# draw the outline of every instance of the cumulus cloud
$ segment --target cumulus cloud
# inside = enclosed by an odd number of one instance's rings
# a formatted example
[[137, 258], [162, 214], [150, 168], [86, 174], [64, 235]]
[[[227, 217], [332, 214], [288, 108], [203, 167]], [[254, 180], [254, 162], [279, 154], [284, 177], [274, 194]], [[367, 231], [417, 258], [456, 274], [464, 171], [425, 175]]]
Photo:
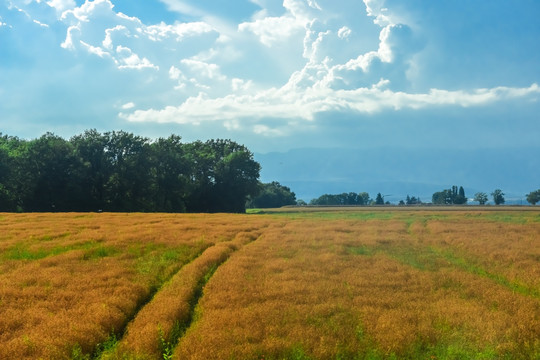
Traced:
[[[74, 51], [82, 50], [105, 59], [111, 59], [119, 69], [128, 69], [139, 70], [147, 68], [158, 70], [159, 66], [155, 61], [163, 61], [163, 56], [159, 56], [159, 52], [177, 53], [178, 44], [193, 38], [199, 39], [203, 36], [211, 34], [207, 41], [208, 45], [212, 44], [218, 36], [214, 28], [208, 24], [200, 21], [185, 23], [166, 24], [163, 22], [151, 25], [145, 25], [138, 18], [129, 16], [114, 10], [114, 4], [109, 0], [96, 0], [92, 1], [86, 1], [80, 6], [68, 9], [62, 13], [61, 20], [65, 23], [70, 24], [66, 32], [66, 37], [61, 47]], [[170, 64], [163, 64], [168, 68]]]
[[[87, 49], [88, 53], [96, 55], [102, 58], [110, 57], [110, 53], [106, 52], [102, 48], [93, 46], [89, 44], [88, 44], [81, 40], [80, 43], [82, 47]], [[70, 45], [66, 44], [66, 48], [73, 47], [72, 40]]]
[[69, 9], [72, 9], [76, 7], [76, 4], [74, 0], [51, 0], [46, 3], [51, 7], [55, 8], [59, 14], [60, 14]]
[[139, 70], [147, 68], [159, 70], [159, 67], [153, 64], [146, 58], [141, 59], [138, 55], [133, 53], [131, 49], [119, 45], [116, 49], [117, 58], [116, 56], [115, 62], [118, 66], [119, 69], [137, 69]]
[[80, 34], [80, 30], [79, 26], [72, 25], [67, 30], [65, 41], [61, 43], [61, 47], [67, 49], [75, 49], [75, 43], [80, 44], [80, 40], [74, 38], [78, 38]]
[[127, 102], [129, 103], [125, 103], [121, 108], [124, 110], [128, 110], [131, 109], [135, 107], [135, 104], [132, 102]]
[[[50, 30], [63, 29], [58, 45], [72, 53], [90, 54], [82, 58], [92, 64], [111, 64], [103, 68], [104, 78], [114, 77], [135, 84], [114, 102], [114, 111], [122, 121], [143, 123], [220, 124], [229, 131], [245, 131], [266, 136], [289, 136], [295, 131], [316, 125], [322, 113], [335, 112], [363, 117], [386, 111], [436, 109], [444, 107], [475, 108], [519, 98], [538, 100], [539, 94], [537, 75], [516, 84], [493, 80], [490, 84], [479, 81], [472, 86], [458, 86], [481, 71], [460, 74], [453, 70], [450, 76], [432, 64], [451, 64], [453, 58], [460, 59], [477, 50], [470, 47], [468, 52], [459, 52], [458, 42], [448, 49], [451, 26], [460, 27], [462, 22], [444, 21], [448, 9], [433, 3], [425, 6], [421, 0], [411, 0], [409, 9], [401, 2], [393, 0], [286, 0], [279, 2], [268, 0], [248, 0], [257, 6], [250, 16], [224, 18], [212, 13], [212, 6], [191, 0], [161, 0], [170, 9], [194, 20], [185, 22], [146, 24], [136, 17], [116, 11], [113, 0], [76, 1], [70, 0], [15, 0], [13, 7], [37, 24], [52, 24], [48, 18], [37, 17], [29, 5], [48, 9], [57, 22]], [[484, 40], [481, 28], [470, 36]], [[7, 21], [0, 19], [0, 26], [4, 27]], [[473, 17], [483, 13], [471, 11]], [[500, 74], [492, 71], [494, 80]]]
[[257, 36], [260, 39], [261, 43], [269, 47], [278, 42], [282, 42], [287, 41], [290, 37], [303, 31], [305, 26], [305, 20], [296, 18], [292, 16], [283, 16], [281, 17], [267, 17], [250, 22], [243, 23], [238, 26], [239, 31], [244, 31], [251, 32]]
[[271, 89], [252, 95], [235, 96], [231, 95], [221, 98], [208, 98], [201, 95], [190, 98], [180, 106], [169, 106], [162, 110], [138, 110], [132, 113], [121, 113], [120, 116], [128, 121], [141, 122], [179, 123], [184, 124], [192, 122], [199, 124], [206, 121], [228, 121], [236, 119], [248, 119], [255, 121], [267, 118], [298, 119], [313, 121], [317, 114], [324, 112], [337, 111], [353, 112], [359, 114], [372, 114], [386, 110], [417, 109], [446, 106], [450, 105], [464, 107], [482, 106], [497, 101], [504, 101], [519, 97], [540, 95], [540, 88], [536, 83], [527, 88], [519, 88], [499, 87], [491, 89], [478, 89], [472, 92], [460, 91], [452, 91], [433, 89], [429, 93], [411, 94], [403, 92], [396, 92], [376, 86], [351, 90], [332, 90], [328, 88], [308, 88], [304, 92], [292, 91], [285, 89]]
[[[320, 2], [297, 0], [285, 0], [283, 4], [284, 12], [281, 16], [268, 16], [264, 9], [255, 14], [252, 21], [242, 23], [237, 27], [240, 33], [253, 33], [260, 43], [270, 48], [283, 41], [291, 41], [291, 36], [301, 34], [301, 41], [296, 45], [302, 47], [303, 66], [292, 73], [287, 82], [277, 87], [257, 88], [255, 79], [230, 78], [223, 74], [219, 64], [206, 62], [193, 58], [181, 60], [180, 65], [184, 68], [170, 67], [169, 77], [178, 81], [177, 89], [192, 85], [200, 90], [197, 96], [189, 96], [179, 105], [120, 113], [120, 117], [131, 122], [151, 122], [193, 124], [208, 122], [220, 122], [227, 130], [250, 129], [258, 134], [284, 135], [288, 132], [263, 122], [267, 119], [291, 119], [314, 122], [319, 114], [327, 112], [338, 112], [368, 115], [390, 110], [419, 109], [448, 106], [467, 107], [479, 107], [499, 101], [506, 101], [520, 97], [538, 97], [539, 89], [536, 84], [526, 87], [498, 87], [482, 89], [456, 90], [433, 89], [423, 92], [409, 92], [411, 81], [408, 77], [414, 67], [415, 55], [424, 49], [425, 41], [416, 31], [416, 24], [397, 13], [387, 9], [385, 0], [364, 0], [365, 11], [378, 28], [378, 45], [373, 49], [357, 53], [353, 56], [341, 56], [340, 48], [348, 41], [358, 41], [355, 37], [361, 32], [354, 22], [335, 22], [331, 2]], [[227, 89], [221, 85], [226, 80], [231, 83]], [[212, 84], [217, 87], [219, 91], [209, 92]], [[245, 92], [247, 85], [257, 91]], [[192, 77], [198, 74], [197, 81]]]
[[344, 39], [348, 38], [351, 34], [351, 29], [346, 26], [344, 26], [338, 30], [338, 37], [342, 39]]
[[213, 27], [206, 23], [202, 22], [183, 23], [171, 24], [173, 25], [162, 23], [159, 24], [141, 27], [140, 31], [144, 33], [150, 40], [159, 41], [173, 37], [179, 42], [189, 37], [211, 32], [214, 31]]
[[206, 78], [210, 80], [225, 80], [226, 77], [221, 74], [218, 65], [204, 62], [199, 60], [191, 59], [184, 59], [180, 62], [187, 67], [191, 72], [199, 74], [199, 76]]

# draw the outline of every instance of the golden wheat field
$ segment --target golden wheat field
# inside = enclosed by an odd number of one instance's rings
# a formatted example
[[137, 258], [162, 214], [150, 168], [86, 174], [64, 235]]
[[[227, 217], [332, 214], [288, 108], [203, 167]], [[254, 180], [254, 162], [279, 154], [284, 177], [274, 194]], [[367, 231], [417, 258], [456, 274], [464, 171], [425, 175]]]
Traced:
[[247, 214], [120, 214], [99, 213], [37, 214], [0, 214], [0, 359], [386, 359], [540, 359], [540, 209], [472, 208], [451, 209], [369, 208], [302, 210], [291, 209]]

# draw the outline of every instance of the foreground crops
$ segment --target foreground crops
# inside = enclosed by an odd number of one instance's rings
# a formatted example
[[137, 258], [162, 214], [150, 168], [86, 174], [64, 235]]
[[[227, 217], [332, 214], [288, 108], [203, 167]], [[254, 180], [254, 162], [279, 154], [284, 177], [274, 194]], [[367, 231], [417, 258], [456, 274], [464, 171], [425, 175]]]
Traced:
[[430, 358], [445, 359], [474, 358], [540, 358], [540, 211], [376, 211], [358, 210], [243, 215], [83, 214], [1, 214], [0, 223], [0, 358], [155, 359], [159, 358], [228, 359]]

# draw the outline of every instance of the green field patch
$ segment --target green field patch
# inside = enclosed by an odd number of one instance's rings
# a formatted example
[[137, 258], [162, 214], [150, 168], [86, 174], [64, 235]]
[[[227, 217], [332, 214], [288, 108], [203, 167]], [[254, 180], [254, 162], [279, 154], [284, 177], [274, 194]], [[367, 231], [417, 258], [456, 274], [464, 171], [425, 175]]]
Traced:
[[49, 234], [42, 236], [37, 239], [39, 241], [46, 241], [44, 242], [51, 241], [57, 239], [62, 239], [67, 237], [72, 234], [68, 232], [64, 232], [66, 233], [53, 234]]
[[2, 257], [8, 260], [37, 260], [42, 259], [52, 254], [51, 252], [46, 251], [43, 249], [34, 250], [30, 250], [28, 246], [23, 244], [18, 244], [13, 247], [7, 250]]
[[151, 282], [153, 291], [157, 290], [161, 285], [171, 277], [184, 265], [190, 262], [197, 257], [208, 247], [213, 244], [200, 242], [195, 245], [181, 244], [176, 247], [172, 248], [154, 243], [136, 244], [132, 246], [128, 249], [128, 253], [134, 256], [137, 260], [135, 265], [138, 272], [143, 276], [152, 278]]
[[475, 264], [463, 257], [457, 255], [449, 249], [444, 250], [434, 247], [407, 247], [389, 246], [387, 247], [378, 247], [375, 252], [382, 253], [404, 264], [423, 271], [438, 271], [442, 268], [455, 267], [472, 274], [480, 276], [491, 280], [515, 292], [528, 296], [540, 298], [540, 290], [518, 282], [510, 280], [500, 274], [490, 272], [479, 264]]
[[435, 253], [428, 248], [421, 248], [413, 247], [401, 248], [396, 246], [392, 246], [380, 251], [384, 253], [388, 256], [404, 264], [423, 271], [437, 271], [443, 267], [448, 266], [448, 262], [441, 258]]
[[347, 254], [356, 255], [360, 255], [371, 256], [375, 253], [374, 249], [365, 245], [354, 246], [352, 245], [348, 245], [344, 246], [344, 249]]
[[249, 209], [247, 214], [256, 214], [273, 215], [277, 217], [285, 217], [292, 220], [314, 219], [331, 220], [388, 220], [396, 217], [396, 212], [379, 210], [375, 211], [369, 211], [362, 207], [326, 208], [323, 207], [319, 208], [292, 208], [270, 209]]
[[522, 224], [520, 225], [526, 224], [529, 220], [534, 221], [539, 221], [538, 218], [540, 215], [536, 215], [536, 220], [532, 217], [529, 216], [529, 214], [521, 212], [512, 213], [500, 212], [490, 212], [484, 214], [484, 219], [489, 221], [506, 223], [517, 224]]
[[[84, 249], [82, 250], [94, 251], [94, 248], [100, 243], [95, 241], [86, 242], [63, 246], [57, 246], [50, 248], [37, 248], [28, 243], [19, 243], [12, 247], [6, 250], [6, 252], [0, 256], [1, 259], [6, 260], [39, 260], [47, 257], [59, 255], [71, 251]], [[97, 253], [103, 254], [103, 250], [98, 250]]]
[[119, 251], [117, 248], [110, 246], [105, 246], [99, 245], [99, 246], [91, 248], [85, 251], [82, 257], [83, 260], [89, 260], [98, 259], [106, 257], [113, 256], [119, 253]]
[[471, 262], [465, 258], [457, 255], [450, 250], [441, 250], [434, 247], [430, 249], [439, 256], [443, 258], [451, 264], [469, 273], [487, 278], [511, 290], [520, 294], [537, 298], [540, 298], [540, 290], [508, 279], [502, 275], [490, 272], [480, 265]]

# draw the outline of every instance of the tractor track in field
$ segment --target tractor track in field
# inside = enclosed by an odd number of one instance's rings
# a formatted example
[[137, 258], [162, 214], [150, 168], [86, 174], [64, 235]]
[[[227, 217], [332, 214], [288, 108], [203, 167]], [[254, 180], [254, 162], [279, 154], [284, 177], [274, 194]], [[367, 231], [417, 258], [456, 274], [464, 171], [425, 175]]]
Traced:
[[93, 358], [98, 359], [113, 359], [133, 355], [148, 356], [152, 358], [170, 358], [175, 347], [181, 338], [191, 326], [194, 320], [195, 310], [203, 293], [204, 287], [214, 273], [232, 254], [260, 238], [268, 226], [264, 226], [255, 230], [238, 232], [231, 240], [219, 242], [207, 248], [197, 257], [183, 266], [173, 275], [146, 301], [142, 302], [125, 327], [115, 338], [114, 346], [107, 350], [99, 347]]

